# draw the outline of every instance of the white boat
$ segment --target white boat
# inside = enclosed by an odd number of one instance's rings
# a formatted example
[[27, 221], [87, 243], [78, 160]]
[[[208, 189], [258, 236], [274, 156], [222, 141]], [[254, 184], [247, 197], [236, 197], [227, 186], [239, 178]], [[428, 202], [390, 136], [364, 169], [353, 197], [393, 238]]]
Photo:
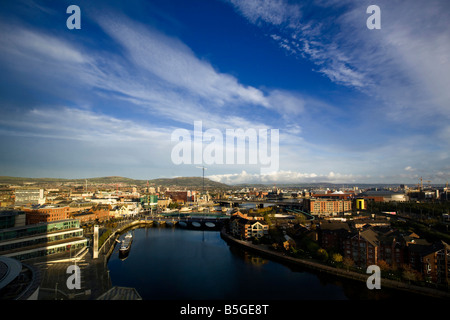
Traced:
[[125, 253], [129, 251], [131, 247], [132, 239], [133, 241], [133, 236], [131, 232], [128, 232], [122, 241], [119, 250], [120, 253]]

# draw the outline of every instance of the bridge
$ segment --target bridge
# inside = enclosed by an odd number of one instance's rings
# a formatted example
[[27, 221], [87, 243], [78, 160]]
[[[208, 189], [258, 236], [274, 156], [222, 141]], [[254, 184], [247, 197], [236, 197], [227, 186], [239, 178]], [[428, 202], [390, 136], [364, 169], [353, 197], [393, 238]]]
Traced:
[[229, 216], [220, 217], [206, 216], [189, 216], [183, 217], [179, 216], [155, 217], [148, 216], [142, 219], [143, 223], [152, 224], [173, 226], [177, 226], [183, 228], [195, 229], [204, 230], [219, 230], [223, 227], [224, 223], [229, 222]]
[[229, 200], [223, 199], [221, 200], [215, 200], [214, 203], [219, 205], [232, 207], [239, 206], [239, 204], [247, 203], [248, 204], [255, 204], [256, 207], [261, 207], [265, 204], [275, 205], [276, 206], [301, 207], [303, 206], [302, 202], [294, 201], [290, 201], [274, 199], [272, 200], [268, 199], [260, 200]]

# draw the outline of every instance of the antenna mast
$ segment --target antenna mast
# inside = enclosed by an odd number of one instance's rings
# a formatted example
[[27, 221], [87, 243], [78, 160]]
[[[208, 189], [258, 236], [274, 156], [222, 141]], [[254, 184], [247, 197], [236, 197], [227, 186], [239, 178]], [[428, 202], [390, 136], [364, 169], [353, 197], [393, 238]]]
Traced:
[[196, 168], [201, 168], [203, 170], [203, 174], [202, 189], [203, 194], [205, 192], [204, 185], [204, 173], [205, 169], [208, 169], [203, 166], [202, 167], [198, 167]]

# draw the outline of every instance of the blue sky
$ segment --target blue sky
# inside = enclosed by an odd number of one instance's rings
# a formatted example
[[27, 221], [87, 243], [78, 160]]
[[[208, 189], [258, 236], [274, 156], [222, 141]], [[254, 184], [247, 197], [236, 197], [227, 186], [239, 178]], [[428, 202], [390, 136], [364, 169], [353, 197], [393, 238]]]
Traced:
[[[419, 176], [438, 184], [450, 180], [450, 4], [446, 1], [385, 1], [339, 0], [295, 1], [280, 0], [110, 1], [69, 1], [7, 0], [0, 3], [0, 109], [0, 176], [85, 178], [117, 175], [140, 179], [183, 176], [201, 176], [202, 172], [195, 164], [174, 164], [170, 155], [175, 145], [170, 136], [177, 129], [194, 130], [194, 121], [202, 121], [203, 130], [214, 129], [224, 133], [226, 129], [279, 129], [279, 169], [262, 175], [261, 164], [207, 164], [206, 177], [226, 183], [296, 183], [325, 181], [339, 183], [417, 183]], [[366, 26], [367, 6], [377, 4], [381, 10], [381, 30], [369, 30]], [[81, 30], [66, 28], [67, 7], [74, 4], [81, 8]]]

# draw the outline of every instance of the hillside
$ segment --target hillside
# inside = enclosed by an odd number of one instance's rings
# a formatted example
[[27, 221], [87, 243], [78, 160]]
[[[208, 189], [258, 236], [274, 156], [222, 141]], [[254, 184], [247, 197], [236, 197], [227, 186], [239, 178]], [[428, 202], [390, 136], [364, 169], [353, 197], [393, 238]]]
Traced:
[[[161, 178], [148, 180], [135, 179], [117, 176], [101, 177], [82, 179], [47, 178], [32, 178], [20, 177], [0, 176], [0, 185], [72, 185], [84, 185], [86, 182], [90, 185], [113, 184], [121, 184], [142, 186], [147, 184], [147, 180], [150, 185], [155, 186], [190, 187], [199, 188], [203, 186], [203, 177], [188, 177], [166, 178]], [[229, 188], [229, 186], [225, 184], [213, 181], [205, 177], [204, 182], [205, 188]]]

